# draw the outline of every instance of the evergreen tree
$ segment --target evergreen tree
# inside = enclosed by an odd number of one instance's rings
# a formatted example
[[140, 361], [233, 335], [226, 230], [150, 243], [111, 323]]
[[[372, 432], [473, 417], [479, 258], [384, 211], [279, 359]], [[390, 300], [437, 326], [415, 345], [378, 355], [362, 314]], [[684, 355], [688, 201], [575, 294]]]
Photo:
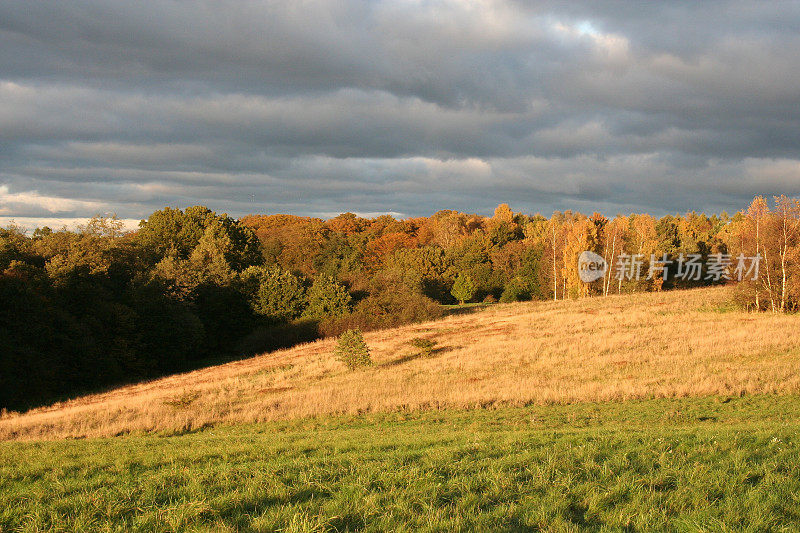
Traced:
[[456, 300], [458, 300], [461, 305], [475, 297], [474, 296], [476, 291], [476, 285], [471, 276], [461, 273], [456, 277], [451, 293]]
[[320, 276], [313, 283], [308, 292], [308, 305], [302, 316], [309, 318], [321, 319], [328, 317], [340, 317], [348, 314], [351, 310], [351, 297], [346, 288], [331, 276]]

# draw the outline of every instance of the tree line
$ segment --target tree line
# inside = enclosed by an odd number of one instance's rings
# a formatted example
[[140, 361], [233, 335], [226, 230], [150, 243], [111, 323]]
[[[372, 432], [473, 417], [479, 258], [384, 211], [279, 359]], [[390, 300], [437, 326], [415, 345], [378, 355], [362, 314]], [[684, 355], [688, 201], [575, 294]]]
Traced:
[[[800, 300], [800, 203], [782, 196], [770, 202], [758, 196], [748, 208], [733, 215], [693, 213], [657, 218], [644, 214], [609, 217], [557, 211], [550, 218], [514, 212], [504, 203], [489, 217], [446, 210], [427, 217], [398, 220], [390, 216], [363, 218], [348, 212], [328, 220], [288, 215], [253, 215], [237, 220], [201, 206], [156, 211], [134, 232], [125, 232], [117, 219], [96, 217], [76, 231], [39, 228], [29, 235], [12, 226], [0, 230], [0, 408], [21, 409], [106, 386], [153, 377], [210, 362], [286, 346], [354, 328], [367, 330], [435, 318], [446, 312], [444, 306], [459, 303], [573, 298], [637, 291], [654, 291], [721, 283], [726, 279], [680, 279], [671, 267], [663, 268], [654, 276], [626, 279], [613, 277], [617, 256], [639, 256], [646, 270], [653, 257], [670, 258], [748, 255], [761, 257], [759, 277], [739, 284], [738, 301], [746, 308], [777, 312], [796, 311]], [[602, 278], [592, 283], [582, 283], [576, 266], [579, 253], [589, 250], [605, 258], [609, 268]]]

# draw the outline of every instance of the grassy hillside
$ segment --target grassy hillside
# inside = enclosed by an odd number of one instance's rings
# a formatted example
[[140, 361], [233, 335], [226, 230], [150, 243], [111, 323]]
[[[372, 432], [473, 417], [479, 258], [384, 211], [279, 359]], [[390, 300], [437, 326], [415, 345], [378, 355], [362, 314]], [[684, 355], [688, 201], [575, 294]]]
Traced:
[[[730, 310], [726, 303], [730, 295], [725, 287], [566, 301], [499, 305], [433, 322], [366, 334], [376, 366], [365, 370], [349, 371], [332, 355], [334, 340], [325, 340], [241, 361], [82, 398], [21, 414], [6, 415], [0, 421], [0, 439], [110, 436], [144, 431], [181, 432], [223, 423], [249, 423], [320, 415], [567, 403], [649, 398], [766, 393], [791, 393], [800, 391], [800, 339], [797, 316], [747, 313]], [[418, 337], [434, 340], [438, 345], [430, 357], [423, 357], [409, 342]]]
[[336, 531], [575, 530], [579, 529], [717, 531], [746, 530], [795, 530], [800, 520], [800, 396], [757, 395], [738, 398], [716, 397], [653, 400], [481, 410], [375, 414], [220, 427], [167, 437], [153, 435], [30, 443], [0, 442], [0, 530], [151, 531]]
[[[641, 530], [793, 530], [800, 522], [800, 378], [797, 372], [800, 348], [796, 316], [742, 313], [729, 308], [727, 289], [705, 290], [494, 306], [439, 321], [366, 334], [376, 366], [351, 372], [333, 357], [333, 339], [80, 399], [0, 419], [0, 482], [0, 530], [266, 531]], [[428, 357], [410, 342], [421, 337], [437, 343]]]

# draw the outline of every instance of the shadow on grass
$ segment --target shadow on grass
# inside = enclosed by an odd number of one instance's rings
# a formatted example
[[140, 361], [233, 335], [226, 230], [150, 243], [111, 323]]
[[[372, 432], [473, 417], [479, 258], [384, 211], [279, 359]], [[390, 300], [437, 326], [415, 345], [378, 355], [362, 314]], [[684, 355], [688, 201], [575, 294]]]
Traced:
[[452, 347], [439, 347], [430, 351], [430, 353], [426, 354], [422, 352], [418, 352], [412, 353], [394, 360], [388, 361], [377, 366], [380, 367], [392, 367], [400, 365], [416, 359], [429, 359], [434, 357], [437, 355], [454, 350]]
[[[191, 358], [164, 371], [153, 371], [148, 375], [134, 379], [116, 381], [98, 386], [75, 386], [64, 392], [44, 396], [33, 401], [17, 402], [17, 405], [0, 407], [11, 407], [10, 411], [19, 412], [67, 401], [86, 395], [107, 393], [122, 387], [148, 383], [170, 375], [189, 372], [236, 361], [277, 350], [290, 348], [326, 337], [321, 331], [320, 320], [303, 319], [288, 323], [278, 324], [262, 323], [232, 345], [223, 347], [216, 354], [195, 359]], [[480, 303], [461, 306], [445, 306], [445, 315], [474, 313], [489, 305]], [[403, 364], [424, 354], [416, 353], [385, 364], [391, 366]], [[436, 348], [431, 354], [441, 353], [444, 348]], [[386, 328], [368, 328], [361, 328], [367, 331]], [[395, 327], [410, 321], [390, 326]]]
[[22, 412], [59, 402], [63, 402], [86, 395], [107, 393], [119, 388], [151, 382], [167, 376], [206, 368], [245, 359], [268, 352], [291, 347], [316, 340], [322, 337], [319, 331], [319, 322], [315, 320], [300, 320], [289, 323], [281, 324], [261, 324], [234, 345], [215, 355], [196, 359], [189, 359], [165, 371], [158, 372], [154, 371], [142, 378], [116, 381], [95, 387], [75, 386], [70, 390], [56, 394], [46, 395], [34, 401], [20, 402], [8, 411]]
[[446, 316], [472, 314], [483, 310], [495, 304], [487, 303], [476, 303], [472, 304], [446, 305], [441, 306]]
[[297, 345], [314, 341], [323, 337], [319, 330], [319, 321], [306, 319], [283, 324], [265, 325], [257, 328], [238, 342], [235, 352], [237, 359], [249, 357], [263, 353], [276, 350], [290, 348]]

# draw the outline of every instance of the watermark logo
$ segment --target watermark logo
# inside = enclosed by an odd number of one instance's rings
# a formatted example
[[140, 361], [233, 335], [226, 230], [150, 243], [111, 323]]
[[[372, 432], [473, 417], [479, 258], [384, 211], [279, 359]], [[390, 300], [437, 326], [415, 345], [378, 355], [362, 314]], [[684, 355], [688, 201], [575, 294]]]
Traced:
[[578, 258], [578, 267], [580, 280], [588, 284], [604, 277], [608, 266], [606, 260], [596, 253], [589, 251], [583, 251]]
[[[621, 281], [641, 280], [643, 274], [643, 270], [646, 265], [646, 280], [655, 279], [658, 274], [665, 280], [669, 271], [670, 278], [692, 281], [703, 280], [717, 282], [724, 280], [734, 280], [738, 281], [758, 279], [761, 256], [745, 256], [741, 254], [735, 257], [720, 253], [708, 255], [705, 259], [699, 254], [680, 254], [676, 259], [664, 254], [659, 257], [652, 253], [647, 261], [645, 254], [635, 254], [631, 255], [623, 253], [612, 259], [613, 271], [613, 279]], [[579, 278], [587, 284], [602, 278], [609, 268], [606, 260], [595, 252], [583, 251], [578, 258]]]

